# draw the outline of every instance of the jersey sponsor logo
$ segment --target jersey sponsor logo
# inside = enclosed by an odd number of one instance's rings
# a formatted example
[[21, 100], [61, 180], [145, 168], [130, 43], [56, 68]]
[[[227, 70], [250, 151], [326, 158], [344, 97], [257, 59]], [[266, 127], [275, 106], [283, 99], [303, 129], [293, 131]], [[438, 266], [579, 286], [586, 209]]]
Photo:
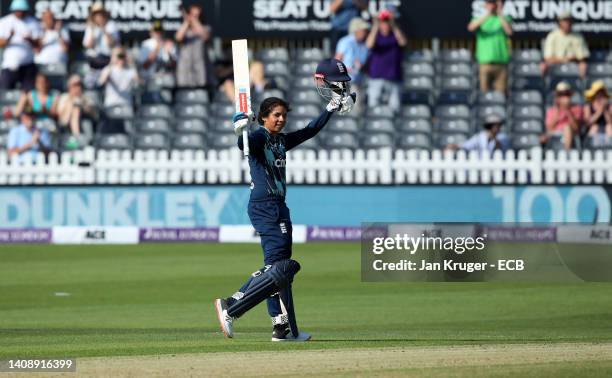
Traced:
[[280, 168], [285, 168], [286, 166], [286, 160], [284, 159], [279, 159], [281, 158], [277, 159], [276, 159], [274, 163], [275, 167]]

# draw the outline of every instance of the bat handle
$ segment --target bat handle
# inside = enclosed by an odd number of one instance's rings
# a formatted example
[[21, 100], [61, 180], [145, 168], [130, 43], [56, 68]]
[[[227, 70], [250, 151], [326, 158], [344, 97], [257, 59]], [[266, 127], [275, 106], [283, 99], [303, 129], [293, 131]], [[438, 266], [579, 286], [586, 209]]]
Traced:
[[244, 156], [247, 157], [248, 157], [250, 152], [249, 149], [248, 136], [248, 132], [245, 127], [245, 130], [244, 128], [242, 136], [243, 140], [243, 148]]

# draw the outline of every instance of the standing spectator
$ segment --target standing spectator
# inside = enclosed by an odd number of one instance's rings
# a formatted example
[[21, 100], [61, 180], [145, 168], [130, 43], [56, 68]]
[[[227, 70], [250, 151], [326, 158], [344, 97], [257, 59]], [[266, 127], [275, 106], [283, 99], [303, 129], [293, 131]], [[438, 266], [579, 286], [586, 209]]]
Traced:
[[349, 29], [350, 34], [340, 39], [336, 48], [335, 59], [342, 61], [346, 66], [351, 79], [351, 88], [357, 95], [357, 101], [354, 110], [359, 114], [361, 110], [362, 97], [360, 93], [364, 78], [361, 69], [365, 66], [368, 56], [368, 48], [365, 43], [370, 25], [361, 18], [355, 18], [350, 22]]
[[372, 107], [383, 105], [383, 92], [388, 93], [389, 99], [387, 105], [396, 112], [400, 110], [401, 102], [402, 68], [402, 48], [407, 45], [407, 40], [395, 21], [393, 13], [387, 10], [382, 10], [374, 21], [374, 24], [366, 41], [366, 45], [370, 49], [368, 93], [368, 107]]
[[177, 85], [180, 87], [205, 87], [213, 84], [211, 79], [213, 73], [208, 56], [207, 43], [210, 39], [211, 35], [210, 27], [202, 23], [201, 19], [202, 13], [201, 5], [193, 4], [183, 14], [183, 23], [176, 33], [175, 38], [179, 46], [179, 51], [177, 65]]
[[468, 151], [474, 151], [487, 152], [491, 154], [496, 150], [500, 150], [504, 153], [510, 146], [510, 141], [506, 134], [501, 131], [504, 121], [502, 118], [494, 114], [487, 117], [484, 122], [483, 127], [484, 129], [467, 140], [460, 145], [450, 145], [446, 147], [449, 149], [462, 149]]
[[138, 75], [136, 70], [128, 57], [123, 47], [116, 47], [113, 50], [110, 64], [102, 70], [97, 85], [104, 86], [105, 90], [104, 103], [104, 107], [108, 108], [117, 106], [128, 107], [133, 107], [132, 89], [138, 84]]
[[612, 138], [612, 107], [609, 101], [610, 97], [604, 82], [600, 79], [592, 83], [591, 88], [585, 92], [585, 96], [587, 103], [584, 107], [584, 118], [587, 135], [592, 138], [593, 146], [606, 145], [606, 140]]
[[544, 73], [553, 65], [562, 64], [573, 62], [578, 63], [581, 77], [584, 78], [587, 71], [587, 60], [590, 54], [588, 47], [582, 35], [572, 31], [572, 18], [570, 12], [563, 12], [558, 18], [558, 28], [550, 32], [545, 39], [544, 48], [544, 61], [541, 66]]
[[67, 84], [68, 88], [67, 93], [62, 94], [58, 103], [58, 116], [59, 126], [63, 129], [68, 128], [73, 136], [78, 136], [81, 134], [81, 120], [86, 117], [93, 119], [97, 118], [97, 111], [96, 107], [87, 97], [83, 95], [83, 84], [80, 76], [75, 74], [70, 77]]
[[86, 79], [86, 83], [88, 87], [93, 87], [98, 78], [101, 69], [107, 66], [111, 59], [111, 52], [114, 47], [119, 45], [120, 39], [119, 31], [114, 22], [109, 20], [109, 15], [101, 2], [96, 2], [91, 6], [83, 39], [83, 45], [86, 49], [85, 54], [89, 65], [92, 70]]
[[57, 91], [51, 89], [50, 83], [47, 77], [39, 72], [36, 76], [34, 89], [28, 92], [23, 92], [17, 104], [15, 112], [18, 117], [25, 109], [29, 109], [36, 117], [36, 119], [42, 119], [55, 118], [57, 115], [57, 106], [59, 98]]
[[35, 63], [40, 65], [55, 64], [67, 64], [68, 60], [68, 54], [70, 39], [70, 37], [67, 29], [62, 26], [62, 22], [60, 20], [56, 20], [52, 11], [50, 9], [43, 12], [41, 19], [42, 31], [42, 36], [40, 49], [36, 54], [35, 59]]
[[545, 122], [546, 128], [546, 134], [541, 137], [542, 143], [546, 143], [554, 136], [561, 136], [564, 147], [567, 150], [571, 149], [573, 142], [575, 136], [579, 136], [583, 117], [582, 107], [579, 105], [572, 105], [571, 98], [573, 93], [570, 85], [563, 81], [557, 84], [555, 92], [555, 98], [554, 105], [547, 109]]
[[508, 75], [507, 66], [510, 60], [509, 45], [509, 38], [513, 33], [510, 18], [503, 16], [503, 5], [501, 0], [485, 0], [486, 13], [482, 17], [473, 19], [468, 26], [468, 31], [476, 33], [476, 58], [479, 64], [479, 68], [480, 90], [484, 92], [494, 90], [502, 93], [506, 92]]
[[40, 43], [41, 32], [37, 20], [26, 13], [29, 11], [29, 6], [26, 0], [13, 0], [9, 9], [12, 13], [0, 19], [0, 48], [4, 48], [0, 77], [0, 89], [15, 89], [19, 83], [22, 89], [27, 90], [31, 90], [34, 86], [34, 78], [37, 71], [34, 62], [34, 48], [38, 47]]
[[9, 131], [7, 146], [8, 153], [11, 160], [22, 163], [28, 160], [35, 161], [38, 152], [49, 153], [51, 146], [51, 138], [47, 129], [40, 129], [35, 126], [34, 119], [34, 115], [31, 110], [26, 108], [20, 115], [20, 124]]
[[144, 80], [148, 80], [153, 77], [156, 73], [164, 73], [176, 69], [176, 46], [172, 40], [164, 38], [164, 30], [161, 21], [155, 21], [150, 30], [150, 39], [143, 41], [139, 52], [138, 63], [141, 68], [141, 76]]
[[354, 18], [359, 17], [362, 11], [367, 10], [368, 4], [368, 0], [333, 0], [330, 5], [331, 21], [331, 46], [333, 47], [337, 46], [338, 41], [349, 33], [349, 27], [350, 21]]

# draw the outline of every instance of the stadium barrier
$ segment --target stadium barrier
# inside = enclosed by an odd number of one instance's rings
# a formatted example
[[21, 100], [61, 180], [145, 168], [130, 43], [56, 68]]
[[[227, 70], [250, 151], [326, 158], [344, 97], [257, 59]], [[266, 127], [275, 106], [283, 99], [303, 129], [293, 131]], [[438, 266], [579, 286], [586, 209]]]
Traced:
[[[135, 244], [144, 243], [191, 242], [204, 243], [208, 242], [235, 243], [259, 243], [259, 238], [251, 225], [224, 225], [217, 227], [173, 228], [142, 228], [127, 226], [106, 227], [102, 226], [59, 227], [33, 229], [24, 228], [0, 229], [0, 242], [6, 244]], [[503, 242], [542, 242], [604, 244], [612, 244], [612, 225], [496, 225], [478, 225], [486, 228], [488, 240]], [[362, 228], [357, 226], [339, 227], [294, 225], [293, 236], [294, 243], [323, 242], [361, 242]], [[414, 224], [423, 229], [433, 230], [445, 228], [443, 223]]]
[[[381, 149], [377, 150], [297, 150], [288, 153], [287, 179], [289, 183], [306, 184], [548, 184], [612, 184], [612, 150], [558, 151], [542, 151], [539, 147], [532, 150], [509, 151], [504, 155], [498, 150], [492, 155], [461, 151], [455, 152], [437, 150], [431, 151]], [[97, 157], [92, 147], [79, 151], [66, 152], [61, 157], [55, 153], [50, 154], [46, 163], [42, 155], [33, 163], [20, 165], [9, 164], [6, 152], [0, 151], [0, 185], [125, 184], [224, 184], [250, 182], [250, 178], [247, 161], [243, 159], [238, 149], [200, 151], [97, 151]]]

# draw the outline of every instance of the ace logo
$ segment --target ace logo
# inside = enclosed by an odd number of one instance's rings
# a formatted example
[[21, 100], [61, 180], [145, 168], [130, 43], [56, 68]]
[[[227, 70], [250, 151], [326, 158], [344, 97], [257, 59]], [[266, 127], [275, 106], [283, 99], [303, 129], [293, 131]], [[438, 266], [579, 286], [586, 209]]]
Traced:
[[610, 230], [592, 230], [591, 233], [590, 238], [593, 239], [604, 240], [608, 240], [612, 237], [611, 236]]
[[87, 230], [85, 234], [85, 239], [98, 240], [103, 240], [106, 238], [105, 231], [103, 230]]

